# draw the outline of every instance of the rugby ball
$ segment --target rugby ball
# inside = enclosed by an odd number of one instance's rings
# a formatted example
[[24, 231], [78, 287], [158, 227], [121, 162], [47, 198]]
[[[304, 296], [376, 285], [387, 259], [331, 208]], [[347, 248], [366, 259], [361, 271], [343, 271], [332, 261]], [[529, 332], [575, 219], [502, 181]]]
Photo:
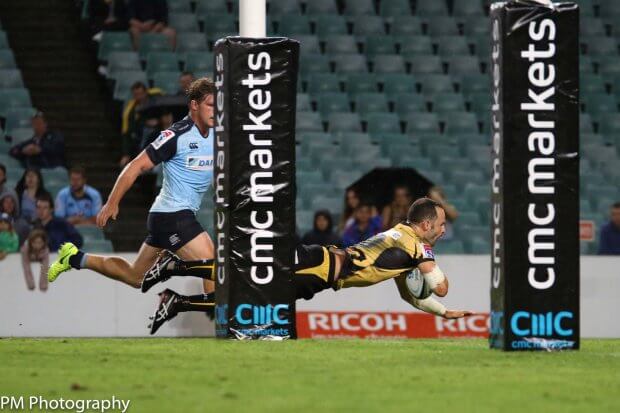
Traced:
[[415, 268], [406, 274], [406, 284], [410, 292], [415, 298], [420, 299], [424, 299], [430, 296], [432, 292], [428, 284], [418, 268]]

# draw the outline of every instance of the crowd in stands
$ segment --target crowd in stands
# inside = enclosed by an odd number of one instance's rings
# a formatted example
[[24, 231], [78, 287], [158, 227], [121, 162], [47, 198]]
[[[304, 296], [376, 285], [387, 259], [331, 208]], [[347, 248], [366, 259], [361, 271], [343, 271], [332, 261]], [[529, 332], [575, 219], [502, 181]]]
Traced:
[[[407, 212], [414, 199], [409, 188], [405, 185], [396, 185], [390, 202], [382, 208], [381, 214], [371, 200], [362, 199], [355, 189], [350, 188], [345, 192], [344, 205], [339, 224], [336, 230], [333, 229], [333, 218], [329, 210], [319, 210], [314, 214], [313, 229], [306, 233], [301, 239], [304, 244], [337, 245], [343, 247], [348, 247], [365, 240], [381, 232], [385, 231], [406, 220]], [[426, 195], [439, 203], [444, 207], [449, 224], [458, 218], [458, 212], [454, 206], [447, 201], [440, 187], [432, 186]]]
[[[59, 168], [65, 171], [65, 153], [63, 134], [49, 129], [44, 114], [38, 111], [33, 114], [31, 122], [32, 138], [14, 144], [8, 151], [8, 155], [18, 162], [11, 164], [15, 171], [8, 170], [6, 165], [0, 163], [0, 261], [4, 260], [9, 253], [21, 253], [27, 289], [35, 290], [35, 279], [32, 272], [31, 264], [35, 262], [41, 263], [39, 287], [42, 292], [47, 290], [46, 275], [50, 251], [56, 251], [63, 242], [72, 242], [79, 246], [83, 245], [83, 238], [76, 227], [91, 226], [95, 225], [95, 218], [102, 205], [101, 195], [96, 189], [88, 185], [85, 168], [77, 166], [69, 169], [67, 185], [54, 194], [46, 189], [44, 176], [47, 172]], [[14, 187], [7, 182], [7, 175], [13, 175], [23, 168], [23, 172]]]

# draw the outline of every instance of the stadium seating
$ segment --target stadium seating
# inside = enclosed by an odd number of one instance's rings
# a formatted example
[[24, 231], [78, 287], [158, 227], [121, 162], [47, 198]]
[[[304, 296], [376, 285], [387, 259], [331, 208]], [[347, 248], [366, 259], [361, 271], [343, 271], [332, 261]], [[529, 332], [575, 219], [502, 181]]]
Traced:
[[[269, 0], [268, 31], [295, 38], [301, 42], [300, 76], [297, 101], [298, 181], [298, 224], [300, 231], [311, 228], [313, 210], [322, 206], [337, 214], [342, 206], [341, 190], [368, 171], [360, 166], [389, 165], [416, 167], [450, 191], [462, 213], [456, 224], [453, 240], [447, 241], [439, 253], [483, 253], [489, 251], [487, 182], [490, 171], [489, 109], [491, 104], [489, 66], [490, 47], [488, 18], [485, 14], [490, 1], [448, 0]], [[612, 0], [580, 0], [580, 29], [582, 48], [580, 72], [582, 155], [582, 213], [597, 216], [597, 223], [603, 219], [604, 205], [618, 193], [599, 192], [612, 181], [619, 187], [620, 101], [620, 52], [618, 31], [613, 24], [620, 15], [620, 5]], [[114, 81], [115, 99], [127, 99], [129, 86], [136, 80], [152, 80], [154, 85], [168, 91], [176, 90], [178, 70], [188, 70], [200, 74], [212, 72], [213, 60], [208, 50], [219, 36], [237, 31], [236, 2], [221, 0], [169, 0], [170, 24], [179, 31], [175, 56], [167, 38], [161, 35], [144, 35], [138, 51], [133, 53], [128, 33], [104, 33], [98, 52], [99, 60], [108, 62], [108, 77]], [[0, 117], [11, 107], [30, 107], [31, 103], [9, 52], [0, 52]], [[8, 48], [6, 36], [0, 31], [0, 50]], [[441, 147], [441, 157], [429, 148]], [[18, 134], [20, 125], [8, 124]]]

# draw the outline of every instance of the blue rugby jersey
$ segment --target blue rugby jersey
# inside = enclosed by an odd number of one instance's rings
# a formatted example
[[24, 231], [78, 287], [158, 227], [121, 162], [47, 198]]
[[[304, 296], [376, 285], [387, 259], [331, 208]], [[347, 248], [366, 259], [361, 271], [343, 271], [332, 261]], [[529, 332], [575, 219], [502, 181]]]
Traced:
[[163, 183], [160, 192], [152, 206], [149, 212], [174, 212], [186, 209], [196, 212], [200, 207], [203, 195], [208, 189], [211, 184], [213, 176], [213, 146], [214, 132], [211, 128], [207, 137], [203, 137], [191, 118], [187, 117], [172, 125], [169, 129], [162, 131], [158, 138], [149, 145], [146, 149], [147, 154], [154, 164], [163, 163]]

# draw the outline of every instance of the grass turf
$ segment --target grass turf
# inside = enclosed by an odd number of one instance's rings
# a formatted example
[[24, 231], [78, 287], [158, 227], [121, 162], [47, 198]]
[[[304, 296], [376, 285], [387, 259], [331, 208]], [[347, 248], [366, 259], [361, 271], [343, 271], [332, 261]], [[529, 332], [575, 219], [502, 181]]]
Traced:
[[583, 340], [581, 351], [557, 353], [506, 353], [488, 350], [486, 340], [423, 340], [389, 341], [351, 340], [268, 342], [238, 342], [209, 339], [1, 339], [0, 344], [0, 395], [28, 396], [40, 395], [48, 399], [108, 399], [113, 396], [131, 400], [129, 412], [213, 412], [218, 411], [251, 412], [284, 412], [361, 411], [394, 412], [424, 410], [431, 412], [497, 412], [520, 411], [547, 412], [620, 411], [620, 340]]

